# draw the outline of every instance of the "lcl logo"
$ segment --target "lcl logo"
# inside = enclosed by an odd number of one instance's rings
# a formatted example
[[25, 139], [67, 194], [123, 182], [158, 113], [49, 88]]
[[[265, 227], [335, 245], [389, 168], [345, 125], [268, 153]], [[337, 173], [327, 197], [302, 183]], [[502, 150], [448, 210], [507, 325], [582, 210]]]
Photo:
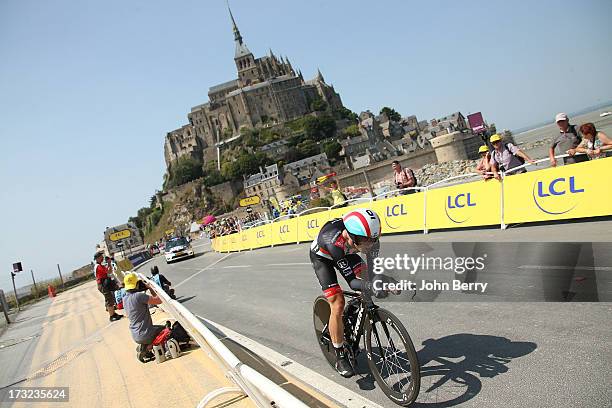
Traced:
[[[569, 197], [558, 198], [562, 196], [568, 196], [573, 197], [577, 194], [585, 192], [585, 189], [577, 187], [575, 176], [571, 176], [568, 178], [563, 177], [554, 179], [548, 183], [542, 181], [538, 181], [534, 184], [533, 191], [533, 198], [536, 205], [539, 209], [545, 213], [553, 215], [558, 215], [566, 213], [570, 211], [579, 204], [568, 199]], [[560, 211], [555, 206], [556, 202], [566, 204], [561, 208], [568, 208]]]
[[[395, 204], [397, 205], [386, 206], [386, 213], [385, 222], [387, 226], [391, 229], [398, 229], [400, 226], [393, 222], [393, 218], [402, 216], [406, 216], [408, 214], [403, 204]], [[396, 224], [395, 226], [392, 224]]]
[[290, 232], [289, 230], [289, 226], [287, 225], [281, 225], [279, 229], [279, 233], [281, 233], [281, 234]]
[[[445, 211], [448, 218], [452, 221], [456, 223], [464, 223], [472, 217], [470, 216], [463, 218], [466, 216], [459, 217], [457, 216], [463, 212], [458, 209], [461, 209], [471, 207], [476, 207], [476, 201], [472, 197], [471, 193], [461, 193], [454, 196], [451, 195], [447, 196], [445, 207]], [[451, 210], [457, 210], [455, 211], [449, 211]], [[451, 212], [453, 214], [451, 217]]]
[[258, 231], [256, 235], [257, 240], [258, 239], [261, 238], [265, 238], [265, 234], [264, 231]]
[[316, 236], [320, 228], [320, 226], [318, 222], [320, 220], [317, 218], [312, 218], [314, 219], [307, 220], [306, 223], [306, 235], [307, 235], [309, 239], [314, 239]]

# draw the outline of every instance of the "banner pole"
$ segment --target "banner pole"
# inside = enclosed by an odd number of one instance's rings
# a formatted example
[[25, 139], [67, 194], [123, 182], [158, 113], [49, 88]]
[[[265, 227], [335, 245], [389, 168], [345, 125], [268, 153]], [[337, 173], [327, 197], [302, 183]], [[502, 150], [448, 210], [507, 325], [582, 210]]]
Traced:
[[504, 186], [505, 174], [506, 173], [502, 172], [501, 179], [501, 205], [500, 214], [501, 212], [500, 221], [500, 226], [501, 230], [505, 230], [507, 226], [506, 225], [504, 221], [504, 196], [505, 198], [504, 191]]
[[15, 281], [15, 273], [13, 272], [11, 272], [12, 282], [14, 291], [16, 306], [17, 306], [17, 310], [20, 311], [20, 307], [16, 290]]

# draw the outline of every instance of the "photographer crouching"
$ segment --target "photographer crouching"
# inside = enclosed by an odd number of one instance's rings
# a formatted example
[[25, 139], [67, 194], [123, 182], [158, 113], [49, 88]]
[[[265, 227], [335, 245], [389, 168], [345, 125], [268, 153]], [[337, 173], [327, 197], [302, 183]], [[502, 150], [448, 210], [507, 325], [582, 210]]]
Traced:
[[[163, 303], [152, 288], [144, 283], [135, 273], [127, 273], [124, 278], [124, 287], [127, 293], [123, 298], [123, 305], [129, 320], [129, 326], [133, 340], [138, 344], [137, 351], [137, 357], [139, 361], [145, 362], [147, 358], [152, 357], [152, 343], [165, 326], [153, 324], [149, 308], [150, 305], [158, 305]], [[146, 295], [147, 289], [152, 295]]]

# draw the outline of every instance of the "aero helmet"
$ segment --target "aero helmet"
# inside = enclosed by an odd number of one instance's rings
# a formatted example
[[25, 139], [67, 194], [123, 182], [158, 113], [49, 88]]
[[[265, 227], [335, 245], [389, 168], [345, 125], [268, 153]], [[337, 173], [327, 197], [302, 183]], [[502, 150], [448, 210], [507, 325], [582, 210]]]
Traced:
[[343, 221], [346, 229], [351, 237], [363, 237], [376, 240], [379, 238], [381, 231], [381, 224], [379, 216], [373, 211], [369, 209], [360, 208], [352, 211], [343, 216]]

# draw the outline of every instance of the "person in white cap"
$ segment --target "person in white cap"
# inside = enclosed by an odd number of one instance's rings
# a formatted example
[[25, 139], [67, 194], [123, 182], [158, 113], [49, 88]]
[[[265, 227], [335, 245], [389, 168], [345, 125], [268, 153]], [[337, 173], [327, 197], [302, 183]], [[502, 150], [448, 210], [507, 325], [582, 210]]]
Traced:
[[[555, 158], [555, 148], [558, 148], [559, 154], [565, 154], [570, 150], [575, 149], [581, 143], [581, 137], [577, 128], [569, 123], [569, 119], [566, 113], [558, 113], [555, 118], [555, 120], [560, 132], [553, 140], [549, 150], [550, 165], [553, 167], [557, 166], [557, 162]], [[588, 158], [584, 155], [578, 155], [563, 158], [565, 164], [572, 164], [588, 160]]]

